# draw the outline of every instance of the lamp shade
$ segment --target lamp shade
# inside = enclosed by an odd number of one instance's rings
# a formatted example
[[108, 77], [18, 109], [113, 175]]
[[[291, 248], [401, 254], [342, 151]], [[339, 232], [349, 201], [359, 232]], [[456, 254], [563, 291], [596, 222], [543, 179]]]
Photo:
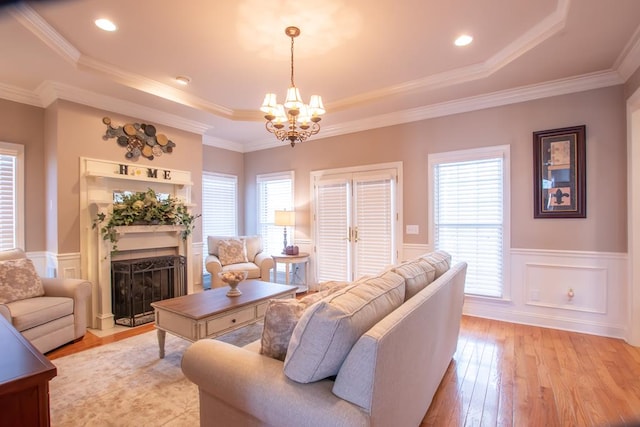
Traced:
[[275, 212], [275, 225], [280, 226], [295, 226], [295, 211], [277, 210]]

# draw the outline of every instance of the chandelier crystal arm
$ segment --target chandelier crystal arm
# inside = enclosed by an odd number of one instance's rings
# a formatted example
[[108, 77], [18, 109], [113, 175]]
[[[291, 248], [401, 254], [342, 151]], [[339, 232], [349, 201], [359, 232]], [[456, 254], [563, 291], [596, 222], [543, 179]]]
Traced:
[[[266, 95], [260, 110], [264, 112], [266, 121], [265, 126], [267, 131], [274, 134], [278, 140], [284, 141], [288, 140], [293, 148], [297, 142], [303, 142], [319, 132], [321, 116], [325, 111], [321, 97], [313, 94], [308, 105], [303, 103], [300, 93], [294, 82], [294, 39], [301, 34], [299, 28], [291, 26], [285, 29], [285, 34], [291, 38], [290, 86], [287, 92], [284, 104], [278, 104], [274, 92]], [[285, 130], [285, 120], [288, 125]]]

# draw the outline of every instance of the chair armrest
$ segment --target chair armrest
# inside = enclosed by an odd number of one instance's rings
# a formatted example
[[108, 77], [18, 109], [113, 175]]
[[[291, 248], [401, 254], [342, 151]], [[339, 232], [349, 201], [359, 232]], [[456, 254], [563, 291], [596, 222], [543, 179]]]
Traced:
[[[290, 380], [283, 374], [283, 362], [221, 341], [213, 340], [200, 340], [188, 347], [182, 358], [182, 371], [189, 380], [198, 385], [201, 395], [206, 394], [224, 406], [231, 407], [253, 419], [257, 418], [266, 425], [345, 426], [364, 425], [367, 415], [362, 409], [339, 398], [332, 393], [333, 381], [325, 380], [303, 385]], [[213, 420], [204, 419], [200, 421], [205, 425]], [[215, 412], [215, 408], [208, 407], [207, 411]], [[201, 406], [212, 402], [203, 403], [201, 398]]]
[[222, 271], [222, 265], [218, 257], [214, 255], [208, 255], [205, 261], [205, 267], [207, 271], [211, 274], [211, 287], [213, 288], [220, 287], [225, 285], [221, 280], [217, 274]]
[[4, 304], [0, 304], [0, 315], [2, 315], [11, 325], [12, 323], [11, 314], [9, 308]]
[[74, 298], [74, 333], [75, 339], [80, 338], [86, 333], [89, 304], [92, 292], [92, 286], [91, 282], [81, 279], [59, 278], [41, 278], [45, 292], [45, 296], [62, 297]]
[[274, 262], [272, 257], [264, 252], [261, 252], [256, 255], [254, 262], [260, 269], [261, 273], [261, 280], [267, 282], [271, 281], [271, 270], [274, 266]]

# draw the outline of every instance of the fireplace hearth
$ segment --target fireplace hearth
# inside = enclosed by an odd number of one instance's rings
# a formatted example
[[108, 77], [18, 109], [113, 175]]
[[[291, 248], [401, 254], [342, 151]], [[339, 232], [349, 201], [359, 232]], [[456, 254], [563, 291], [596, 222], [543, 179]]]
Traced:
[[154, 321], [154, 311], [150, 303], [187, 294], [186, 283], [186, 258], [182, 256], [158, 256], [160, 257], [145, 258], [111, 262], [112, 306], [115, 324], [132, 327]]

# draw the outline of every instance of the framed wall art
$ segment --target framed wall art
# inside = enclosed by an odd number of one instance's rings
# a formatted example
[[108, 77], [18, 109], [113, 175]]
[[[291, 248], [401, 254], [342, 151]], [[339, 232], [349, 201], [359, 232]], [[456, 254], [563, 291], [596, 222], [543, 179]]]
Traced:
[[586, 218], [586, 148], [585, 143], [586, 125], [533, 132], [534, 189], [534, 218]]

